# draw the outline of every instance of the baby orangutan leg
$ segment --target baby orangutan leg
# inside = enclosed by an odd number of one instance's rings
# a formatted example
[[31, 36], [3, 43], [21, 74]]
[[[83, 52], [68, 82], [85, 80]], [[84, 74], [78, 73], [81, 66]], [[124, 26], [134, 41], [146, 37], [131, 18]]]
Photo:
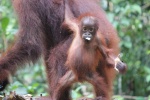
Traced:
[[95, 71], [95, 73], [91, 73], [93, 74], [87, 77], [87, 81], [93, 85], [95, 91], [96, 97], [96, 98], [92, 100], [110, 100], [109, 97], [109, 93], [107, 83], [102, 79], [104, 78], [100, 77]]
[[75, 82], [75, 76], [73, 72], [72, 71], [68, 71], [60, 80], [58, 84], [59, 84], [54, 94], [53, 99], [54, 100], [71, 100], [69, 96], [70, 94], [69, 95], [72, 84]]

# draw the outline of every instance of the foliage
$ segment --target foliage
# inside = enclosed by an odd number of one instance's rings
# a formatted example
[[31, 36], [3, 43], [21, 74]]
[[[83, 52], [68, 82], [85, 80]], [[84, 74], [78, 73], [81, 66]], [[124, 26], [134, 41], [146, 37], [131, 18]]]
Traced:
[[[126, 74], [122, 75], [118, 75], [118, 77], [116, 80], [114, 90], [115, 90], [115, 94], [133, 95], [142, 96], [148, 96], [150, 93], [150, 59], [149, 61], [150, 55], [150, 4], [149, 0], [102, 0], [102, 4], [101, 4], [106, 11], [109, 19], [115, 27], [117, 29], [118, 33], [121, 38], [121, 44], [120, 42], [121, 50], [122, 54], [123, 52], [123, 56], [122, 58], [124, 62], [126, 62], [128, 66], [128, 70]], [[13, 78], [14, 82], [10, 85], [6, 91], [15, 90], [22, 94], [29, 93], [36, 95], [42, 93], [47, 93], [45, 92], [47, 88], [45, 83], [46, 81], [45, 77], [44, 68], [40, 60], [40, 62], [32, 67], [34, 65], [27, 65], [31, 67], [26, 67], [26, 69], [18, 71], [18, 73]], [[14, 39], [14, 36], [18, 29], [17, 27], [17, 23], [15, 13], [13, 12], [10, 0], [1, 0], [0, 3], [0, 54], [5, 51], [10, 45]], [[73, 96], [71, 97], [75, 98], [80, 97], [82, 93], [83, 94], [85, 93], [84, 88], [85, 84], [78, 84], [73, 88], [72, 92]], [[118, 96], [116, 97], [120, 100], [123, 100], [123, 98]], [[93, 93], [92, 96], [90, 94], [89, 98], [93, 96]], [[76, 86], [80, 86], [77, 89]], [[90, 87], [89, 91], [92, 88]]]
[[[113, 24], [116, 28], [121, 38], [121, 42], [120, 45], [122, 49], [123, 57], [122, 57], [124, 62], [126, 62], [128, 66], [128, 70], [126, 74], [122, 76], [122, 90], [123, 94], [130, 95], [140, 95], [145, 96], [149, 95], [150, 91], [150, 59], [149, 61], [150, 55], [150, 4], [149, 0], [111, 0], [109, 1], [108, 2], [108, 7], [107, 5], [106, 10], [108, 13], [108, 17]], [[117, 92], [117, 88], [116, 89], [116, 94]], [[117, 83], [116, 86], [117, 87]]]

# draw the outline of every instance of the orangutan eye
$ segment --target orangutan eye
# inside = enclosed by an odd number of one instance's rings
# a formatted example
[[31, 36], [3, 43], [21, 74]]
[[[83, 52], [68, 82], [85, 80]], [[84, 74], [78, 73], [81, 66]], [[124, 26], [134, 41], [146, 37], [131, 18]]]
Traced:
[[92, 27], [88, 29], [90, 30], [88, 31], [93, 32], [94, 30], [94, 28]]
[[87, 28], [85, 27], [84, 26], [82, 30], [84, 31], [87, 31]]

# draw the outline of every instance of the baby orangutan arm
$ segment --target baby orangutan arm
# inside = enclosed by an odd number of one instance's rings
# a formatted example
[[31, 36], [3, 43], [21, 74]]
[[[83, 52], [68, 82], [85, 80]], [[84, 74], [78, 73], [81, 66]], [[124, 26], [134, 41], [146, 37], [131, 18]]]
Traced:
[[126, 64], [121, 61], [119, 55], [117, 55], [117, 56], [113, 54], [113, 49], [107, 47], [106, 44], [105, 39], [102, 34], [98, 33], [97, 34], [97, 41], [99, 50], [104, 58], [105, 58], [108, 65], [109, 66], [114, 67], [115, 70], [120, 73], [125, 73], [127, 69], [127, 68]]

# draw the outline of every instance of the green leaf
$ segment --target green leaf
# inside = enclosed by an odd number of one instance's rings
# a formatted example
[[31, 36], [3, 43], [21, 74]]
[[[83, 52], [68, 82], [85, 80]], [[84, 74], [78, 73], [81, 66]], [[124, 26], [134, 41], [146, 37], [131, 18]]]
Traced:
[[139, 13], [140, 15], [142, 11], [140, 6], [135, 4], [135, 5], [132, 6], [132, 11], [135, 11]]
[[148, 97], [148, 100], [150, 100], [150, 94]]
[[150, 82], [150, 75], [149, 75], [147, 76], [146, 77], [146, 82]]
[[150, 55], [150, 50], [149, 50], [145, 53], [148, 55]]
[[9, 18], [8, 17], [4, 17], [4, 19], [3, 17], [1, 22], [2, 30], [5, 31], [6, 31], [6, 29], [9, 23]]
[[81, 97], [81, 94], [73, 90], [71, 92], [72, 97], [71, 95], [72, 98], [77, 98]]

